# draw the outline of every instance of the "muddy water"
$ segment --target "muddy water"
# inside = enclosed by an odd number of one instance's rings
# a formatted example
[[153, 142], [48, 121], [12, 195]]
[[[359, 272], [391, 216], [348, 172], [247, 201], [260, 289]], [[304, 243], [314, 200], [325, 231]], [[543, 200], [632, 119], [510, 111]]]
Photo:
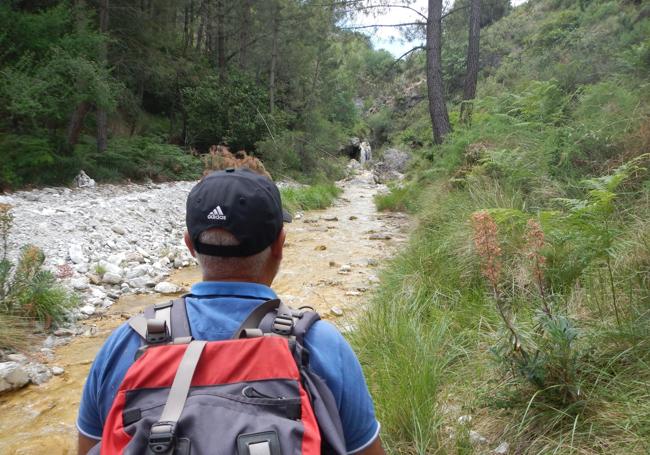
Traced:
[[[353, 180], [343, 183], [344, 193], [334, 206], [326, 210], [309, 212], [287, 226], [287, 240], [282, 268], [273, 286], [283, 300], [295, 306], [310, 305], [344, 329], [351, 325], [353, 315], [362, 309], [371, 289], [377, 280], [378, 267], [397, 251], [406, 239], [409, 220], [402, 215], [379, 214], [375, 211], [373, 197], [380, 188], [373, 184], [369, 174], [362, 174]], [[41, 386], [32, 386], [12, 394], [0, 396], [0, 454], [76, 454], [76, 435], [75, 420], [82, 386], [93, 359], [104, 340], [115, 327], [147, 305], [170, 299], [167, 295], [124, 296], [102, 317], [91, 321], [94, 335], [76, 337], [70, 344], [58, 348], [51, 364], [64, 367], [65, 373]], [[172, 276], [172, 280], [187, 287], [201, 278], [198, 269], [185, 269]]]

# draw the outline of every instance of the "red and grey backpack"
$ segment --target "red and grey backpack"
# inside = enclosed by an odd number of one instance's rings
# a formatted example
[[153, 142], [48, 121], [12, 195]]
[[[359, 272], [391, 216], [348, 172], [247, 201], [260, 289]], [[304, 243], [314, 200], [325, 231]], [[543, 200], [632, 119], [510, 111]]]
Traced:
[[265, 302], [252, 311], [230, 341], [196, 341], [191, 336], [184, 298], [151, 307], [129, 321], [130, 326], [142, 337], [143, 343], [134, 362], [123, 379], [105, 423], [101, 443], [91, 450], [90, 454], [175, 455], [232, 454], [243, 455], [346, 454], [342, 425], [333, 395], [323, 380], [309, 369], [309, 354], [304, 345], [304, 335], [320, 317], [313, 310], [293, 310], [277, 299]]

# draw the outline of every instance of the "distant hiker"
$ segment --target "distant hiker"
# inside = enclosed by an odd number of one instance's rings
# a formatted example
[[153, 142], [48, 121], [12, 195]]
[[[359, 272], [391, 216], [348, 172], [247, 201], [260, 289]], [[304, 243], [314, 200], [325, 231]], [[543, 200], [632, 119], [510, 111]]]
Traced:
[[196, 185], [187, 198], [185, 243], [202, 268], [203, 281], [195, 284], [185, 298], [150, 308], [115, 330], [97, 355], [85, 384], [78, 417], [79, 454], [100, 453], [97, 442], [101, 440], [101, 454], [201, 454], [278, 455], [318, 453], [384, 455], [372, 403], [359, 362], [347, 342], [332, 324], [321, 321], [312, 310], [292, 310], [279, 301], [271, 286], [280, 266], [285, 238], [283, 223], [292, 219], [282, 208], [279, 191], [270, 179], [246, 169], [229, 169], [212, 173]]

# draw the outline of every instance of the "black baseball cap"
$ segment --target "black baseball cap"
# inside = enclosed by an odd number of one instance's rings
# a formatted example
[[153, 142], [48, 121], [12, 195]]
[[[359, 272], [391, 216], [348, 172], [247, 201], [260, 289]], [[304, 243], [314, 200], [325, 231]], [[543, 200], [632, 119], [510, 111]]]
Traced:
[[[189, 234], [195, 249], [198, 253], [211, 256], [234, 257], [250, 256], [260, 252], [273, 243], [280, 233], [284, 222], [291, 222], [291, 215], [283, 209], [279, 190], [272, 180], [265, 176], [256, 173], [246, 168], [231, 168], [214, 172], [205, 177], [191, 190], [186, 203], [186, 223]], [[213, 228], [221, 228], [231, 233], [241, 244], [234, 246], [220, 246], [203, 244], [198, 240], [201, 232]]]

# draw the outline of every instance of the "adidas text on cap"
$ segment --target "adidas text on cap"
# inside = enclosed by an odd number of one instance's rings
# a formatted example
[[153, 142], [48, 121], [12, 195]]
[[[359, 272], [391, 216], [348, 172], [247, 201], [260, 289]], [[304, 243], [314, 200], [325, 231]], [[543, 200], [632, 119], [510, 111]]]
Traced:
[[[205, 177], [191, 190], [186, 203], [186, 225], [195, 250], [201, 254], [226, 257], [239, 257], [257, 254], [273, 243], [280, 233], [284, 222], [291, 222], [291, 216], [283, 209], [279, 190], [270, 179], [245, 168], [230, 168], [223, 171], [217, 171]], [[220, 228], [229, 232], [239, 241], [239, 245], [231, 246], [208, 245], [200, 242], [199, 237], [202, 232], [213, 228]]]

